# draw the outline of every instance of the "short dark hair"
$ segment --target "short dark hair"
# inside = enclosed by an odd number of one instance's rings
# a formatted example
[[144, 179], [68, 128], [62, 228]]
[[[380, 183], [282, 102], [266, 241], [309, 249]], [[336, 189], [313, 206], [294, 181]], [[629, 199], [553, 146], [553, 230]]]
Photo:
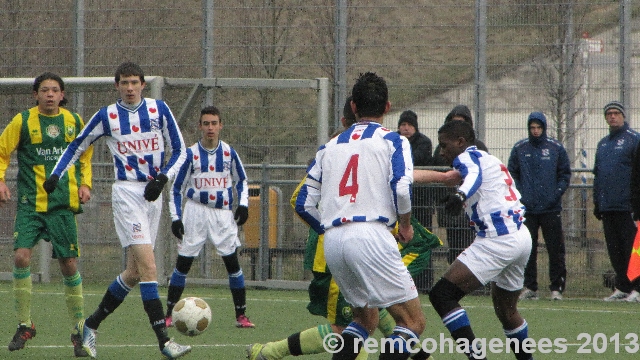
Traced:
[[448, 139], [456, 139], [460, 137], [464, 138], [469, 144], [475, 144], [475, 132], [473, 128], [470, 124], [465, 121], [447, 121], [439, 128], [438, 133], [440, 135], [444, 135]]
[[139, 76], [142, 83], [145, 83], [144, 73], [141, 67], [135, 63], [131, 62], [125, 62], [119, 65], [115, 73], [115, 82], [118, 83], [121, 77], [134, 76]]
[[214, 106], [207, 106], [202, 109], [200, 113], [200, 118], [199, 122], [201, 123], [202, 116], [206, 114], [207, 114], [220, 117], [220, 112], [218, 108]]
[[352, 96], [348, 96], [345, 102], [343, 109], [343, 116], [345, 119], [345, 127], [349, 127], [355, 123], [357, 122], [355, 115], [352, 110], [351, 106], [351, 102], [353, 98]]
[[[65, 90], [64, 82], [60, 76], [54, 73], [50, 72], [46, 72], [42, 74], [35, 78], [33, 86], [33, 92], [38, 92], [41, 85], [45, 80], [52, 80], [56, 81], [59, 85], [61, 91]], [[65, 106], [68, 101], [65, 96], [59, 103], [59, 106]]]
[[386, 82], [383, 78], [371, 72], [367, 72], [360, 75], [353, 87], [352, 91], [353, 101], [356, 106], [356, 115], [360, 118], [370, 116], [375, 117], [379, 117], [384, 114], [388, 100], [388, 90]]

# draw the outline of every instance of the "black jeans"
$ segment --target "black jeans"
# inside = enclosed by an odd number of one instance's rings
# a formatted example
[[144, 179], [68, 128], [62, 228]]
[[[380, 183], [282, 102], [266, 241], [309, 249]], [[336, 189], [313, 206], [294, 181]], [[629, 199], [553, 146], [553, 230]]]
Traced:
[[630, 212], [622, 211], [617, 211], [613, 212], [602, 212], [603, 229], [609, 257], [616, 276], [615, 279], [615, 287], [619, 290], [628, 293], [635, 289], [635, 288], [629, 280], [627, 276], [627, 270], [635, 236], [637, 230]]
[[525, 271], [524, 286], [531, 290], [538, 291], [537, 272], [537, 262], [538, 232], [541, 227], [549, 259], [549, 277], [550, 281], [549, 290], [563, 292], [566, 284], [566, 257], [565, 244], [560, 212], [555, 212], [551, 213], [537, 214], [525, 213], [525, 224], [531, 234], [532, 242], [532, 250]]

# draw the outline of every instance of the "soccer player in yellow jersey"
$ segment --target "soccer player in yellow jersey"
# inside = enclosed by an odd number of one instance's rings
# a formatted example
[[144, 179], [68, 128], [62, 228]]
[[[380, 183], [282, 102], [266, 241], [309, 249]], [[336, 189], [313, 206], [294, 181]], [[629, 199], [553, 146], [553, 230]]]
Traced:
[[[11, 192], [5, 181], [5, 175], [10, 162], [11, 153], [16, 151], [18, 164], [17, 185], [17, 212], [14, 227], [14, 252], [13, 285], [18, 324], [18, 328], [7, 348], [11, 351], [23, 349], [27, 340], [36, 336], [36, 328], [31, 319], [30, 309], [32, 285], [30, 267], [33, 246], [41, 239], [51, 242], [53, 249], [53, 258], [58, 260], [63, 278], [65, 298], [72, 329], [79, 320], [83, 319], [84, 304], [82, 292], [82, 279], [77, 267], [77, 258], [80, 254], [77, 236], [77, 226], [75, 215], [82, 212], [81, 205], [90, 199], [92, 175], [90, 162], [93, 149], [89, 149], [60, 180], [57, 193], [47, 195], [42, 185], [66, 147], [76, 136], [84, 125], [81, 116], [62, 107], [66, 104], [63, 80], [56, 74], [46, 72], [36, 78], [33, 85], [33, 95], [36, 101], [36, 106], [17, 114], [0, 135], [0, 203], [11, 201]], [[76, 358], [89, 356], [82, 346], [79, 334], [72, 330], [71, 338]]]

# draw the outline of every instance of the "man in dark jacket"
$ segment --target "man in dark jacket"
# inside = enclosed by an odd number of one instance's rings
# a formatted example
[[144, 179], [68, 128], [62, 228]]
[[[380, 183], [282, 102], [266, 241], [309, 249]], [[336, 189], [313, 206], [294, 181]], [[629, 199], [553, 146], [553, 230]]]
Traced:
[[[414, 168], [415, 166], [431, 166], [433, 159], [431, 154], [432, 148], [432, 143], [430, 139], [419, 131], [417, 115], [413, 110], [406, 110], [400, 116], [398, 123], [398, 133], [406, 137], [410, 142]], [[412, 214], [418, 221], [421, 224], [430, 231], [432, 231], [432, 218], [434, 211], [434, 206], [433, 201], [428, 195], [428, 187], [414, 184], [412, 200]], [[414, 278], [418, 290], [423, 293], [429, 291], [433, 283], [433, 272], [431, 259], [429, 259], [429, 264], [426, 270]]]
[[547, 136], [547, 120], [542, 112], [532, 112], [529, 116], [527, 122], [529, 136], [514, 145], [508, 163], [508, 169], [515, 182], [516, 187], [522, 196], [520, 201], [526, 206], [525, 223], [531, 234], [532, 242], [532, 249], [525, 272], [524, 287], [519, 299], [538, 299], [537, 260], [538, 233], [541, 228], [549, 258], [549, 270], [551, 299], [561, 301], [566, 282], [565, 244], [561, 220], [562, 196], [569, 186], [571, 174], [570, 163], [566, 150], [558, 141]]
[[[431, 154], [432, 148], [432, 142], [427, 136], [419, 132], [417, 115], [414, 111], [406, 110], [400, 116], [398, 123], [398, 133], [406, 137], [410, 141], [414, 167], [419, 166], [431, 166], [433, 158]], [[432, 225], [433, 205], [428, 203], [427, 204], [425, 187], [414, 186], [413, 192], [412, 209], [413, 216], [425, 227], [431, 231]]]
[[[451, 215], [446, 213], [443, 207], [438, 207], [438, 215], [437, 213], [438, 226], [446, 228], [446, 238], [449, 249], [448, 256], [448, 263], [451, 264], [463, 250], [469, 246], [473, 241], [475, 237], [475, 232], [470, 226], [469, 219], [462, 209], [458, 215]], [[464, 105], [456, 105], [445, 118], [444, 123], [452, 121], [462, 121], [466, 122], [473, 127], [472, 115], [470, 109]], [[436, 202], [447, 197], [450, 193], [456, 193], [456, 189], [444, 187], [432, 187], [430, 189]], [[434, 151], [433, 160], [433, 166], [451, 166], [440, 154], [440, 146], [438, 145]], [[484, 143], [476, 138], [474, 144], [478, 149], [489, 152]]]
[[624, 106], [620, 102], [614, 101], [607, 104], [604, 108], [605, 119], [609, 126], [609, 134], [600, 140], [597, 146], [593, 171], [594, 175], [594, 214], [598, 220], [602, 220], [605, 239], [610, 260], [615, 273], [615, 291], [604, 301], [621, 301], [636, 302], [640, 301], [640, 295], [638, 286], [634, 286], [627, 277], [627, 269], [635, 235], [637, 230], [632, 217], [631, 196], [631, 177], [633, 160], [640, 137], [639, 133], [631, 129], [626, 119]]

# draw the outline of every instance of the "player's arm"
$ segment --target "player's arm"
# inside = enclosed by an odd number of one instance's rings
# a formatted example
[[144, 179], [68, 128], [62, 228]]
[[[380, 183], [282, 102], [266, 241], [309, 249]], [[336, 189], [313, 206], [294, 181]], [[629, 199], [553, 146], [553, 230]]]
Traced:
[[189, 147], [186, 151], [186, 160], [179, 169], [175, 177], [171, 187], [171, 193], [169, 199], [169, 209], [172, 221], [179, 221], [182, 217], [182, 210], [183, 194], [190, 180], [191, 168], [193, 156], [191, 149]]
[[158, 107], [164, 119], [165, 125], [162, 129], [165, 140], [169, 143], [171, 150], [171, 157], [165, 166], [161, 169], [161, 173], [165, 175], [170, 179], [174, 178], [184, 162], [185, 162], [187, 157], [186, 152], [186, 147], [180, 130], [176, 120], [168, 106], [162, 100], [157, 100]]
[[[106, 107], [97, 112], [68, 146], [58, 160], [50, 176], [55, 175], [59, 178], [67, 171], [69, 167], [88, 151], [92, 152], [88, 156], [84, 158], [84, 164], [90, 168], [90, 161], [93, 149], [90, 145], [104, 134], [104, 128], [101, 120], [106, 116]], [[83, 170], [83, 166], [81, 162], [81, 173]], [[91, 175], [89, 175], [89, 181], [91, 181]], [[83, 178], [83, 184], [85, 181]]]
[[455, 170], [451, 170], [446, 172], [442, 172], [433, 170], [421, 170], [415, 169], [413, 172], [414, 183], [424, 184], [435, 183], [442, 183], [447, 186], [456, 186], [460, 184], [462, 180], [459, 172]]
[[11, 154], [18, 146], [20, 139], [20, 133], [22, 125], [22, 114], [17, 114], [4, 130], [0, 136], [0, 201], [5, 202], [11, 199], [11, 193], [5, 182], [6, 171], [10, 163]]
[[458, 190], [464, 194], [466, 199], [470, 197], [479, 189], [482, 182], [482, 172], [479, 164], [472, 160], [470, 153], [464, 152], [453, 161], [453, 167], [459, 171], [463, 179], [463, 181]]
[[[93, 154], [94, 149], [93, 145], [89, 145], [79, 158], [81, 178], [81, 186], [87, 186], [88, 190], [92, 189], [92, 169], [91, 162]], [[84, 123], [82, 119], [78, 114], [79, 121], [82, 128], [84, 128]]]
[[242, 162], [239, 156], [235, 150], [231, 146], [231, 153], [232, 163], [231, 161], [232, 176], [236, 189], [239, 199], [238, 206], [243, 206], [248, 207], [249, 198], [248, 191], [248, 179]]
[[296, 199], [294, 208], [297, 214], [315, 231], [319, 234], [323, 234], [324, 230], [320, 221], [320, 214], [317, 206], [320, 200], [321, 180], [320, 182], [322, 170], [316, 160], [320, 159], [317, 154], [316, 158], [309, 167], [307, 174], [302, 185], [299, 189]]

